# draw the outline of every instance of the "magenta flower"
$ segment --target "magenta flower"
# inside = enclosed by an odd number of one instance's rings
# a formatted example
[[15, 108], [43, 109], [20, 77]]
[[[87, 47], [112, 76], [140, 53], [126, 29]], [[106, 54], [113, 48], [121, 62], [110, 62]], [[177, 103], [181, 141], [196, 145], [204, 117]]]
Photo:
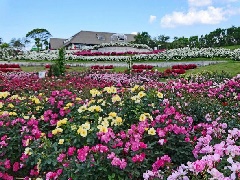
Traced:
[[19, 162], [15, 162], [13, 165], [13, 171], [15, 172], [19, 170], [20, 169], [20, 165]]
[[68, 150], [68, 156], [72, 156], [76, 150], [76, 148], [74, 147], [69, 147]]

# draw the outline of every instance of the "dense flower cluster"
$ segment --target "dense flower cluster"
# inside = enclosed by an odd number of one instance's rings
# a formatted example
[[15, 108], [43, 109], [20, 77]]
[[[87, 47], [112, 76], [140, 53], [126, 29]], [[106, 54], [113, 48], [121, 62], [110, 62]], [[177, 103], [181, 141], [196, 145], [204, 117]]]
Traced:
[[0, 64], [0, 72], [11, 72], [16, 71], [14, 72], [18, 71], [21, 71], [21, 69], [19, 65], [20, 64]]
[[[0, 85], [6, 83], [6, 89], [1, 89], [0, 98], [0, 178], [4, 180], [13, 179], [17, 177], [28, 179], [91, 179], [141, 179], [150, 180], [155, 178], [172, 180], [183, 179], [209, 179], [232, 180], [240, 178], [240, 143], [240, 127], [239, 123], [240, 117], [239, 105], [240, 99], [240, 75], [232, 78], [225, 76], [209, 73], [209, 74], [190, 76], [162, 83], [149, 77], [149, 83], [143, 83], [137, 76], [133, 79], [129, 76], [121, 76], [117, 73], [99, 74], [79, 74], [69, 75], [64, 79], [51, 78], [40, 81], [34, 73], [21, 73], [17, 74], [9, 73], [1, 75]], [[25, 87], [17, 80], [18, 76], [28, 83]], [[115, 86], [118, 82], [122, 83], [129, 80], [128, 86]], [[10, 88], [11, 82], [15, 83], [14, 88]]]
[[112, 69], [115, 67], [112, 65], [94, 65], [89, 68], [97, 70], [102, 69]]
[[166, 74], [170, 74], [174, 73], [179, 74], [183, 74], [187, 71], [185, 70], [193, 69], [197, 68], [197, 65], [195, 64], [190, 64], [184, 65], [178, 64], [180, 65], [173, 65], [171, 69], [167, 69], [164, 71]]
[[93, 49], [98, 49], [104, 47], [131, 47], [136, 48], [147, 49], [152, 50], [150, 47], [144, 44], [140, 44], [124, 43], [120, 43], [114, 42], [116, 43], [101, 43], [103, 44], [93, 46]]
[[[97, 53], [97, 56], [88, 56], [82, 55], [73, 50], [67, 50], [66, 53], [66, 60], [74, 60], [97, 61], [129, 61], [129, 60], [133, 61], [152, 60], [152, 59], [157, 60], [180, 60], [188, 58], [207, 58], [211, 59], [216, 57], [225, 58], [229, 58], [235, 60], [240, 60], [240, 49], [230, 50], [231, 49], [219, 48], [194, 48], [184, 47], [186, 48], [171, 49], [163, 51], [158, 52], [153, 51], [149, 54], [143, 53], [139, 54], [135, 54], [126, 56], [125, 54], [119, 53], [120, 54], [115, 53], [115, 55]], [[54, 60], [58, 58], [58, 51], [56, 50], [49, 50], [51, 51], [35, 52], [25, 52], [24, 54], [15, 56], [13, 57], [9, 57], [10, 59], [29, 60], [50, 60], [48, 61]]]
[[8, 60], [15, 59], [16, 56], [21, 54], [21, 51], [20, 50], [16, 50], [12, 48], [1, 48], [0, 46], [0, 60]]

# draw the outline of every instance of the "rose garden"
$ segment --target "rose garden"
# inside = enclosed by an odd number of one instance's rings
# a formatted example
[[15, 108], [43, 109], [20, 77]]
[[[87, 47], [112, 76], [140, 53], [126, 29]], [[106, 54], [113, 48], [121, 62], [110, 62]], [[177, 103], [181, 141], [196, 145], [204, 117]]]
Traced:
[[[100, 54], [87, 52], [68, 52], [59, 62], [58, 52], [49, 52], [22, 54], [15, 54], [10, 51], [0, 52], [1, 58], [5, 60], [13, 59], [24, 60], [28, 59], [37, 60], [57, 60], [55, 64], [46, 66], [52, 74], [41, 79], [36, 72], [23, 72], [20, 67], [13, 63], [7, 63], [0, 66], [0, 179], [6, 180], [17, 179], [34, 179], [38, 180], [45, 179], [73, 180], [78, 179], [106, 179], [110, 180], [135, 179], [153, 180], [157, 179], [178, 180], [197, 180], [201, 179], [224, 180], [240, 179], [240, 74], [233, 76], [223, 73], [209, 72], [205, 71], [197, 74], [183, 74], [190, 69], [198, 68], [195, 64], [185, 65], [175, 65], [161, 73], [148, 64], [132, 65], [132, 63], [142, 60], [146, 61], [151, 60], [180, 60], [186, 58], [228, 58], [239, 62], [239, 49], [232, 51], [224, 49], [202, 48], [183, 48], [160, 52], [138, 54], [131, 52], [126, 53]], [[80, 59], [87, 61], [123, 61], [128, 63], [129, 69], [125, 72], [113, 72], [114, 65], [96, 65], [83, 72], [65, 72], [65, 61], [76, 61]], [[61, 73], [56, 75], [56, 71]]]

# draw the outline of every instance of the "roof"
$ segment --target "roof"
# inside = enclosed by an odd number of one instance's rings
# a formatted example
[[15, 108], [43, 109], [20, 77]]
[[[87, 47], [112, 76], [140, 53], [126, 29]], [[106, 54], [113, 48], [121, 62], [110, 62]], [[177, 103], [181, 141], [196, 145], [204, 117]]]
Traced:
[[[80, 32], [71, 37], [68, 42], [67, 42], [63, 45], [65, 46], [72, 43], [75, 44], [79, 44], [94, 45], [98, 45], [104, 43], [110, 43], [111, 41], [111, 36], [116, 33], [105, 32], [101, 32], [87, 31], [80, 31]], [[124, 34], [128, 37], [127, 38], [126, 42], [134, 41], [134, 36], [136, 35], [130, 34]]]
[[50, 49], [58, 49], [62, 47], [63, 47], [64, 41], [67, 39], [57, 38], [50, 38], [50, 43], [49, 41], [50, 47]]

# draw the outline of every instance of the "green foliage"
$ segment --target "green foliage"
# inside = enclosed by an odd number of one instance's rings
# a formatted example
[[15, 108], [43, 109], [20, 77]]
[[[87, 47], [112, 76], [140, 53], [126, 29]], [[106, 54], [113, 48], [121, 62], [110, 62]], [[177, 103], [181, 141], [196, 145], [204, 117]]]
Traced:
[[26, 34], [26, 38], [29, 38], [34, 39], [35, 43], [36, 47], [37, 45], [38, 51], [42, 49], [42, 48], [44, 44], [46, 49], [47, 47], [49, 37], [51, 37], [52, 36], [48, 30], [44, 29], [33, 29], [33, 30], [29, 32]]
[[60, 50], [59, 48], [59, 58], [57, 60], [56, 65], [58, 66], [60, 74], [63, 75], [64, 75], [65, 71], [65, 51], [62, 47]]
[[8, 43], [4, 43], [0, 45], [0, 48], [9, 48], [9, 44]]
[[56, 61], [55, 64], [51, 65], [48, 75], [49, 77], [54, 76], [64, 76], [65, 74], [66, 69], [65, 68], [65, 51], [62, 47], [60, 50], [59, 48], [59, 57]]
[[20, 38], [16, 39], [17, 38], [12, 38], [10, 42], [10, 45], [15, 48], [20, 48], [20, 49], [24, 47], [25, 47], [25, 45], [24, 38], [22, 41]]

